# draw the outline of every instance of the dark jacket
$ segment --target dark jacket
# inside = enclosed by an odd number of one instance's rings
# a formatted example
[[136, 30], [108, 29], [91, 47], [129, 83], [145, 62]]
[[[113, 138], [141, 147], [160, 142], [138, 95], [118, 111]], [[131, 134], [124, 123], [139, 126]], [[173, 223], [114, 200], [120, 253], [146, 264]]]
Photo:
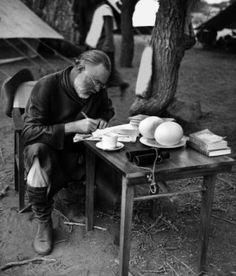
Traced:
[[69, 67], [64, 70], [44, 77], [38, 81], [32, 91], [31, 96], [27, 104], [24, 119], [24, 123], [23, 136], [25, 145], [37, 143], [44, 143], [57, 150], [73, 147], [73, 138], [74, 134], [65, 135], [65, 123], [71, 122], [76, 120], [83, 119], [81, 111], [83, 111], [91, 118], [102, 118], [108, 122], [114, 114], [114, 110], [111, 101], [108, 97], [106, 90], [101, 90], [100, 92], [93, 95], [88, 99], [84, 100], [79, 98], [70, 82], [69, 75], [72, 67]]

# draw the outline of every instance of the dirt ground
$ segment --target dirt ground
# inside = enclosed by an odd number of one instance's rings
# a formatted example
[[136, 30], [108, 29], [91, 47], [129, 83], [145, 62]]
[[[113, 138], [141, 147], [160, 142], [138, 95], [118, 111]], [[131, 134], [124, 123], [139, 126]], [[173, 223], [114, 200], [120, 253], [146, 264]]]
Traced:
[[[130, 265], [130, 271], [133, 276], [172, 275], [197, 275], [199, 248], [198, 237], [200, 205], [200, 194], [186, 197], [180, 197], [172, 203], [168, 201], [162, 201], [153, 217], [148, 203], [135, 204], [133, 220]], [[92, 276], [102, 275], [107, 276], [118, 275], [118, 261], [119, 247], [114, 244], [115, 227], [119, 222], [119, 209], [105, 208], [96, 210], [95, 224], [107, 229], [106, 231], [96, 230], [86, 234], [84, 227], [74, 227], [71, 233], [69, 226], [64, 225], [64, 218], [54, 210], [53, 214], [56, 242], [53, 252], [47, 257], [51, 262], [32, 263], [0, 271], [0, 275], [29, 276], [87, 275]], [[236, 55], [223, 52], [204, 51], [197, 45], [192, 49], [187, 51], [181, 65], [177, 97], [186, 101], [199, 100], [204, 114], [197, 124], [195, 128], [208, 128], [220, 135], [226, 136], [233, 151], [232, 157], [236, 157]], [[13, 180], [13, 137], [11, 120], [3, 114], [3, 104], [1, 99], [0, 106], [0, 190], [8, 184], [10, 188], [6, 196], [0, 200], [0, 266], [13, 261], [18, 261], [37, 257], [32, 248], [32, 241], [36, 226], [31, 212], [18, 214], [18, 194], [14, 191]], [[213, 210], [210, 239], [208, 253], [208, 275], [236, 275], [236, 197], [235, 193], [236, 185], [236, 166], [231, 173], [218, 175]], [[128, 91], [121, 97], [119, 90], [115, 88], [109, 91], [116, 109], [116, 115], [111, 124], [123, 123], [127, 122], [128, 110], [134, 98], [135, 81], [137, 76], [140, 55], [145, 43], [146, 37], [135, 37], [136, 44], [133, 68], [120, 69], [122, 73], [130, 83]], [[49, 65], [39, 60], [40, 68], [28, 61], [0, 66], [0, 85], [6, 77], [3, 71], [10, 75], [23, 66], [31, 67], [36, 77], [48, 71]], [[170, 183], [174, 186], [199, 186], [202, 178], [194, 178], [183, 181], [174, 181]], [[56, 69], [63, 68], [65, 62], [52, 57], [49, 61]], [[119, 49], [120, 38], [116, 36], [117, 49]], [[187, 127], [184, 132], [189, 133]]]

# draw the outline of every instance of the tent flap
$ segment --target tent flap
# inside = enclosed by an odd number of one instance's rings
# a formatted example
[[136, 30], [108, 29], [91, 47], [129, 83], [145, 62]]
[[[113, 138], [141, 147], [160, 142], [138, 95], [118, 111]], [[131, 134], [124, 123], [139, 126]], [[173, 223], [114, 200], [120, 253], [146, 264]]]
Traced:
[[17, 0], [1, 0], [0, 9], [0, 38], [8, 39], [9, 38], [35, 38], [39, 39], [42, 38], [63, 39], [63, 36], [57, 32], [41, 19], [25, 5], [21, 1]]

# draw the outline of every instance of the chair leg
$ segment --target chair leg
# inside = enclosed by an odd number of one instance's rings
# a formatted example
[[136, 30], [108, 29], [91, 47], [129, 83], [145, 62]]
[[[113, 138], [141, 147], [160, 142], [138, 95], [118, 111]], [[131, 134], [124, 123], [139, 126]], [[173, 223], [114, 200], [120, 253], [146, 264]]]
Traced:
[[18, 168], [17, 159], [16, 161], [17, 156], [16, 155], [18, 150], [17, 145], [17, 139], [19, 135], [20, 134], [14, 133], [14, 179], [15, 191], [19, 192], [17, 191], [19, 190], [18, 187], [19, 187], [18, 184]]
[[19, 131], [20, 132], [15, 132], [14, 139], [14, 158], [15, 156], [14, 165], [14, 174], [15, 186], [15, 190], [19, 192], [19, 211], [21, 211], [25, 206], [25, 199], [24, 201], [25, 193], [25, 189], [24, 170], [24, 166], [23, 147], [23, 142], [21, 136], [21, 132]]
[[19, 185], [19, 211], [23, 209], [25, 206], [25, 199], [24, 201], [25, 193], [25, 188], [24, 175], [24, 171], [20, 170], [22, 171], [19, 170], [19, 183], [18, 181]]

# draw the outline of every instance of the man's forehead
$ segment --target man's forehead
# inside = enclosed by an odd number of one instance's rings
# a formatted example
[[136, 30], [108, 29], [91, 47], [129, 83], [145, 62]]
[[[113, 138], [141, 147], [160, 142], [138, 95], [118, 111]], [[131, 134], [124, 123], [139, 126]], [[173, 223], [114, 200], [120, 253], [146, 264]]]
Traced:
[[110, 74], [109, 72], [102, 63], [94, 65], [90, 64], [85, 65], [85, 68], [88, 73], [96, 79], [102, 82], [103, 83], [105, 83]]
[[99, 63], [101, 64], [94, 64], [88, 63], [86, 64], [85, 65], [85, 69], [90, 72], [100, 73], [104, 73], [102, 72], [107, 71], [104, 65], [105, 64]]

